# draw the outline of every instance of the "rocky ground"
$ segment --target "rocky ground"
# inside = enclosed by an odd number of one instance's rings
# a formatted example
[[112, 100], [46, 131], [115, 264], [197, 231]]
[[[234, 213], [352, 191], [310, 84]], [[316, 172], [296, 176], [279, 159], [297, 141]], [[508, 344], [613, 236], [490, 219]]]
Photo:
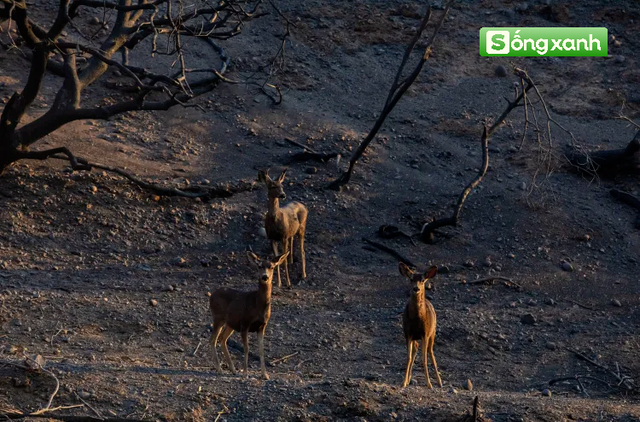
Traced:
[[[86, 405], [59, 413], [168, 420], [398, 420], [461, 421], [478, 395], [483, 416], [494, 421], [639, 421], [639, 396], [591, 379], [548, 384], [551, 379], [585, 375], [616, 385], [615, 373], [640, 378], [640, 234], [633, 226], [635, 211], [609, 197], [611, 187], [640, 194], [637, 175], [590, 181], [557, 164], [540, 178], [540, 151], [531, 133], [521, 148], [523, 113], [518, 109], [491, 141], [491, 166], [486, 178], [467, 200], [459, 227], [443, 229], [433, 245], [375, 238], [380, 224], [393, 224], [413, 233], [432, 217], [448, 215], [462, 187], [474, 177], [480, 164], [481, 121], [499, 115], [516, 79], [494, 75], [497, 65], [525, 67], [539, 85], [554, 118], [572, 132], [582, 146], [605, 149], [624, 147], [635, 134], [634, 127], [617, 118], [624, 103], [624, 114], [637, 120], [640, 103], [638, 59], [640, 8], [636, 2], [500, 1], [456, 1], [422, 75], [394, 110], [357, 169], [351, 184], [341, 192], [324, 189], [336, 176], [336, 162], [290, 164], [285, 189], [289, 198], [305, 203], [310, 210], [307, 237], [308, 279], [300, 281], [299, 264], [293, 265], [293, 290], [275, 290], [272, 317], [265, 340], [270, 381], [259, 378], [256, 341], [252, 336], [250, 379], [213, 371], [207, 293], [223, 285], [249, 290], [257, 284], [243, 257], [246, 246], [265, 256], [271, 249], [259, 232], [267, 203], [264, 187], [210, 202], [155, 197], [121, 178], [98, 171], [73, 173], [57, 162], [21, 162], [0, 178], [0, 357], [3, 362], [23, 362], [23, 356], [42, 355], [61, 385], [53, 405]], [[157, 113], [133, 113], [108, 121], [77, 122], [64, 127], [35, 146], [67, 145], [78, 154], [167, 183], [204, 184], [255, 180], [258, 168], [271, 167], [274, 174], [297, 149], [287, 138], [326, 152], [339, 151], [347, 158], [376, 120], [406, 43], [419, 22], [422, 5], [414, 1], [280, 1], [279, 8], [296, 23], [286, 54], [286, 65], [274, 80], [284, 88], [284, 103], [275, 107], [253, 84], [224, 85], [201, 100], [206, 110], [180, 109]], [[427, 390], [421, 364], [417, 362], [411, 387], [401, 389], [406, 354], [399, 313], [407, 301], [407, 286], [393, 257], [363, 248], [362, 236], [385, 243], [419, 264], [445, 267], [429, 293], [439, 318], [435, 352], [445, 387]], [[479, 57], [477, 36], [481, 26], [606, 26], [612, 38], [609, 58], [501, 59]], [[248, 24], [244, 34], [228, 43], [234, 60], [230, 75], [241, 81], [272, 59], [284, 30], [276, 13]], [[50, 376], [0, 364], [0, 407], [35, 410], [45, 405], [56, 384]], [[3, 102], [25, 82], [27, 63], [16, 51], [0, 51], [0, 98]], [[58, 84], [50, 75], [30, 117], [45, 111]], [[490, 276], [506, 277], [521, 286], [472, 284], [472, 280]], [[568, 134], [554, 127], [554, 152], [571, 142]], [[237, 368], [243, 352], [238, 334], [229, 340]], [[97, 83], [89, 99], [99, 99], [107, 88]], [[38, 19], [52, 19], [52, 11], [44, 7], [36, 11]]]

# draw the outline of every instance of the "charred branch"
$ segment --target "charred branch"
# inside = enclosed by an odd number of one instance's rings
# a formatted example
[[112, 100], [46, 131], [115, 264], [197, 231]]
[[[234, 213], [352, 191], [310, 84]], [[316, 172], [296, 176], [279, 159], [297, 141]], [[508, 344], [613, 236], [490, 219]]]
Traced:
[[489, 165], [489, 151], [488, 144], [490, 136], [500, 127], [504, 124], [507, 117], [520, 103], [525, 97], [528, 91], [535, 86], [524, 70], [516, 68], [513, 72], [522, 78], [527, 84], [525, 89], [518, 95], [514, 101], [508, 101], [508, 106], [490, 128], [485, 125], [481, 138], [482, 162], [481, 168], [476, 176], [465, 188], [459, 195], [453, 214], [449, 217], [434, 220], [424, 225], [421, 231], [421, 239], [428, 244], [434, 242], [434, 230], [446, 226], [457, 226], [462, 209], [465, 202], [470, 193], [479, 185], [486, 173]]
[[429, 4], [417, 32], [409, 44], [406, 50], [391, 87], [381, 113], [368, 135], [361, 143], [353, 154], [350, 160], [348, 170], [344, 172], [333, 182], [329, 186], [330, 189], [338, 190], [349, 182], [355, 166], [356, 162], [361, 158], [368, 146], [375, 137], [385, 121], [387, 117], [404, 94], [415, 81], [421, 72], [431, 53], [433, 44], [443, 24], [453, 0], [450, 0], [447, 4], [443, 13], [427, 43], [421, 58], [411, 73], [404, 80], [400, 81], [406, 65], [418, 41], [431, 19], [432, 10]]
[[619, 149], [583, 152], [575, 149], [568, 150], [566, 154], [568, 160], [576, 169], [590, 174], [594, 173], [604, 176], [610, 176], [618, 174], [640, 174], [640, 132], [639, 130], [633, 140], [624, 148]]

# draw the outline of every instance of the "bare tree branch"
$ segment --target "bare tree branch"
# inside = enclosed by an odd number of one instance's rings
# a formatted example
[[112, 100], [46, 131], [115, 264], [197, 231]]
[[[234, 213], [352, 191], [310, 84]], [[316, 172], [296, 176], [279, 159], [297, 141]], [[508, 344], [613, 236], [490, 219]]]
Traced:
[[427, 26], [431, 17], [431, 8], [430, 3], [418, 31], [409, 44], [406, 50], [402, 61], [390, 90], [382, 111], [368, 135], [361, 143], [351, 157], [349, 167], [347, 171], [342, 173], [336, 180], [329, 185], [330, 189], [338, 190], [349, 182], [356, 163], [361, 157], [368, 146], [375, 137], [387, 117], [404, 94], [417, 78], [432, 51], [432, 46], [454, 0], [450, 0], [447, 4], [443, 13], [425, 47], [424, 53], [414, 69], [407, 78], [399, 82], [405, 66], [417, 42]]

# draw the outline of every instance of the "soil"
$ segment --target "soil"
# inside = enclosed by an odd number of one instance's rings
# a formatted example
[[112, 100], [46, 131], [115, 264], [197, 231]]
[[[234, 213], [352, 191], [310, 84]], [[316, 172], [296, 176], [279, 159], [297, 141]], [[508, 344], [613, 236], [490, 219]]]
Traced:
[[[477, 395], [483, 417], [495, 421], [640, 421], [639, 395], [622, 391], [613, 375], [579, 357], [573, 349], [601, 365], [640, 381], [640, 231], [634, 228], [635, 210], [609, 196], [611, 187], [639, 195], [637, 175], [591, 181], [560, 165], [537, 186], [532, 184], [541, 152], [531, 134], [519, 150], [524, 123], [522, 109], [516, 110], [491, 140], [490, 171], [464, 207], [459, 227], [441, 229], [434, 245], [376, 238], [377, 227], [391, 223], [412, 234], [433, 217], [448, 216], [461, 189], [475, 176], [481, 160], [482, 121], [499, 115], [513, 91], [514, 76], [502, 78], [493, 73], [498, 65], [524, 67], [539, 85], [552, 113], [586, 148], [622, 148], [635, 136], [634, 127], [617, 118], [621, 108], [632, 119], [640, 112], [639, 57], [640, 6], [634, 1], [485, 1], [456, 1], [422, 75], [397, 106], [359, 164], [350, 184], [339, 193], [325, 188], [337, 175], [336, 162], [290, 164], [285, 188], [288, 198], [305, 203], [309, 210], [306, 242], [308, 278], [301, 281], [299, 261], [292, 267], [293, 290], [275, 289], [265, 343], [270, 381], [260, 379], [255, 336], [250, 337], [250, 378], [213, 371], [207, 293], [221, 287], [256, 289], [257, 280], [243, 255], [247, 246], [263, 257], [270, 254], [269, 242], [259, 234], [267, 204], [265, 187], [208, 202], [153, 196], [117, 176], [99, 172], [71, 172], [59, 162], [20, 162], [0, 178], [0, 356], [3, 362], [21, 363], [25, 356], [41, 355], [62, 385], [52, 405], [87, 405], [58, 413], [157, 420], [400, 420], [459, 421], [468, 414]], [[294, 21], [284, 69], [273, 80], [283, 87], [284, 101], [276, 107], [254, 84], [224, 84], [200, 101], [206, 110], [175, 108], [167, 112], [129, 114], [110, 120], [69, 123], [35, 147], [66, 145], [79, 155], [165, 183], [181, 185], [255, 180], [258, 169], [269, 167], [277, 174], [287, 157], [301, 151], [284, 140], [290, 138], [321, 152], [342, 152], [340, 168], [376, 120], [408, 39], [417, 26], [424, 6], [412, 1], [279, 0], [279, 8]], [[406, 353], [400, 314], [408, 298], [408, 286], [392, 256], [363, 248], [362, 236], [387, 244], [421, 266], [448, 267], [434, 279], [429, 294], [438, 316], [435, 352], [444, 388], [427, 389], [421, 360], [415, 364], [412, 385], [402, 390]], [[618, 42], [609, 44], [611, 58], [483, 58], [478, 55], [478, 30], [484, 26], [606, 26]], [[274, 12], [247, 24], [244, 34], [224, 43], [234, 60], [229, 76], [240, 81], [271, 61], [285, 28]], [[56, 384], [49, 375], [0, 364], [0, 406], [33, 412], [45, 405]], [[3, 102], [26, 82], [28, 64], [17, 52], [1, 50], [0, 96]], [[28, 118], [46, 111], [60, 80], [50, 75]], [[474, 284], [465, 283], [489, 276], [506, 277], [521, 286]], [[43, 1], [34, 13], [42, 21], [54, 19], [54, 0]], [[234, 334], [229, 341], [236, 367], [241, 367], [241, 336]], [[98, 101], [109, 88], [100, 81], [89, 90], [87, 102]], [[569, 136], [554, 126], [554, 149], [570, 143]], [[586, 375], [603, 380], [566, 381], [548, 385], [551, 379]], [[110, 72], [103, 80], [120, 80]], [[208, 60], [200, 51], [195, 60]]]

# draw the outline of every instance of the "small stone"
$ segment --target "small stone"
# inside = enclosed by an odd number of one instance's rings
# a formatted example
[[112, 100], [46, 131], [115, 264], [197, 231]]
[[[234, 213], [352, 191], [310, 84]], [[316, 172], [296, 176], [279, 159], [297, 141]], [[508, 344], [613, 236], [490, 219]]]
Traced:
[[623, 43], [619, 40], [615, 40], [613, 43], [614, 46], [616, 47], [620, 47], [622, 44]]
[[547, 342], [546, 344], [546, 348], [550, 350], [556, 350], [557, 346], [554, 342]]
[[472, 260], [469, 260], [465, 261], [463, 265], [468, 268], [472, 268], [476, 265], [475, 264]]
[[439, 266], [437, 272], [439, 274], [446, 274], [450, 273], [450, 268], [446, 265], [441, 265], [443, 266]]
[[306, 169], [306, 173], [309, 174], [314, 174], [318, 172], [318, 171], [317, 167], [309, 167]]
[[158, 301], [155, 299], [151, 299], [150, 302], [149, 302], [151, 306], [156, 307], [158, 305]]
[[588, 242], [589, 240], [590, 242], [591, 238], [589, 234], [585, 234], [583, 237], [583, 240]]
[[458, 394], [457, 388], [456, 390], [454, 387], [452, 387], [449, 389], [449, 393], [451, 394], [455, 394], [454, 395]]
[[616, 307], [622, 307], [622, 305], [620, 301], [616, 299], [613, 299], [611, 302], [612, 305]]
[[518, 150], [518, 148], [513, 145], [512, 145], [508, 147], [508, 151], [512, 153], [517, 152]]
[[542, 391], [542, 395], [547, 397], [551, 397], [552, 395], [551, 391], [549, 389], [545, 389]]
[[529, 6], [526, 2], [525, 2], [518, 4], [515, 8], [516, 11], [522, 13], [528, 10]]
[[618, 54], [615, 58], [615, 62], [620, 64], [625, 62], [625, 56], [619, 55]]
[[574, 269], [571, 263], [564, 261], [566, 262], [562, 262], [561, 266], [562, 270], [569, 272], [572, 272]]
[[471, 380], [469, 379], [467, 379], [465, 387], [466, 390], [471, 391], [473, 390], [473, 385]]
[[186, 261], [184, 258], [180, 257], [175, 257], [171, 262], [172, 265], [181, 267], [185, 267], [186, 265]]
[[211, 265], [211, 261], [210, 260], [205, 258], [206, 259], [201, 259], [200, 262], [203, 267], [209, 267]]
[[502, 65], [500, 65], [495, 68], [495, 75], [499, 77], [506, 77], [508, 72], [507, 71], [506, 67]]
[[265, 238], [267, 238], [267, 236], [266, 229], [263, 227], [261, 227], [258, 232], [260, 236], [261, 236]]
[[81, 390], [77, 392], [78, 396], [83, 399], [88, 399], [93, 395], [89, 392], [84, 390]]
[[525, 191], [527, 189], [527, 185], [524, 181], [519, 184], [520, 191], [521, 190]]
[[521, 316], [521, 323], [527, 325], [532, 325], [536, 323], [537, 321], [536, 317], [533, 314], [529, 313]]
[[94, 16], [94, 17], [91, 18], [89, 22], [92, 25], [99, 25], [100, 23], [100, 22], [99, 18]]
[[544, 302], [548, 305], [552, 306], [556, 305], [556, 301], [553, 298], [549, 298]]

